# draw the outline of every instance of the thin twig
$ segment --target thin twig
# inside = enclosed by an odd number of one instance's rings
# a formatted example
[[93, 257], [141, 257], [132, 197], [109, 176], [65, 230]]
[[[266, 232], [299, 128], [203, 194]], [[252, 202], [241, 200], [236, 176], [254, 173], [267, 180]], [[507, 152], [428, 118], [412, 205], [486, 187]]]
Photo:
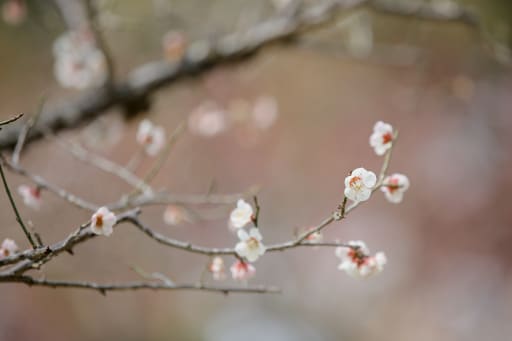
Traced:
[[10, 190], [4, 173], [1, 160], [0, 161], [0, 173], [4, 187], [10, 202], [12, 208], [15, 214], [16, 220], [22, 229], [24, 233], [29, 241], [34, 250], [35, 249], [38, 248], [37, 247], [31, 235], [25, 225], [22, 218], [21, 217]]
[[23, 117], [24, 114], [22, 113], [19, 114], [13, 117], [3, 121], [0, 121], [0, 131], [2, 128], [2, 126], [7, 125], [16, 121], [22, 117]]
[[73, 156], [82, 161], [88, 163], [105, 172], [114, 175], [118, 177], [130, 185], [140, 190], [141, 192], [149, 195], [152, 191], [151, 187], [147, 185], [144, 181], [125, 167], [97, 154], [90, 152], [77, 142], [64, 142], [60, 141], [56, 138], [58, 144], [70, 152]]
[[[153, 179], [159, 172], [165, 163], [173, 147], [177, 141], [182, 132], [185, 130], [185, 125], [182, 121], [175, 129], [172, 133], [167, 142], [164, 148], [161, 152], [157, 161], [154, 165], [144, 177], [142, 181], [146, 184], [149, 184]], [[134, 192], [129, 195], [130, 198], [140, 193], [140, 189], [137, 188]]]
[[18, 164], [14, 164], [0, 155], [0, 161], [11, 171], [22, 176], [26, 177], [36, 184], [40, 189], [45, 189], [55, 194], [70, 203], [79, 208], [89, 211], [96, 211], [99, 206], [95, 204], [89, 202], [51, 183], [39, 175], [35, 175], [29, 172], [22, 167]]
[[46, 97], [42, 96], [38, 104], [37, 109], [35, 113], [22, 127], [11, 159], [13, 164], [19, 164], [20, 155], [25, 143], [28, 133], [37, 122], [40, 116], [43, 109], [44, 104], [46, 100]]
[[251, 218], [255, 227], [259, 227], [258, 221], [259, 223], [260, 206], [258, 201], [258, 197], [255, 195], [254, 194], [253, 199], [255, 208], [255, 212], [253, 216]]
[[225, 294], [234, 293], [280, 293], [280, 288], [260, 286], [248, 287], [210, 286], [199, 283], [195, 284], [177, 284], [149, 282], [137, 282], [115, 283], [101, 284], [93, 282], [79, 281], [66, 281], [38, 279], [28, 276], [13, 276], [9, 277], [0, 278], [0, 281], [19, 282], [24, 283], [30, 286], [40, 286], [54, 288], [75, 288], [95, 290], [103, 294], [109, 291], [121, 291], [147, 289], [156, 290], [187, 290], [211, 292], [217, 292]]

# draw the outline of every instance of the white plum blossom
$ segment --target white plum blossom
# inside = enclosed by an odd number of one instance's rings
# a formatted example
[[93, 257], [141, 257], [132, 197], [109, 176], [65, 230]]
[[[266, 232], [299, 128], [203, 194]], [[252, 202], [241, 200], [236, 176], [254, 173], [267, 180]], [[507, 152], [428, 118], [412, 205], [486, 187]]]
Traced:
[[384, 155], [387, 150], [391, 148], [393, 139], [393, 127], [389, 124], [385, 123], [379, 120], [373, 127], [373, 132], [369, 140], [370, 145], [374, 148], [375, 153], [378, 155]]
[[381, 191], [384, 192], [387, 199], [389, 201], [392, 203], [398, 203], [402, 202], [404, 193], [409, 189], [410, 183], [408, 177], [402, 174], [397, 173], [386, 177], [382, 184]]
[[352, 277], [363, 278], [382, 272], [384, 266], [387, 262], [387, 258], [383, 252], [377, 252], [374, 256], [370, 256], [370, 252], [366, 245], [363, 241], [351, 241], [347, 243], [351, 247], [338, 247], [336, 250], [336, 255], [341, 261], [337, 269], [344, 271]]
[[226, 278], [225, 267], [224, 262], [222, 258], [217, 256], [212, 261], [209, 265], [208, 269], [212, 274], [214, 280], [223, 280]]
[[266, 96], [261, 96], [255, 101], [254, 106], [252, 112], [252, 120], [257, 128], [264, 130], [270, 128], [274, 124], [277, 119], [278, 115], [278, 107], [276, 99], [274, 97]]
[[215, 102], [206, 102], [201, 105], [190, 114], [188, 121], [189, 130], [196, 135], [208, 138], [216, 136], [226, 130], [228, 125], [227, 116], [224, 110], [219, 107]]
[[183, 207], [175, 205], [168, 205], [164, 212], [163, 217], [164, 222], [169, 225], [174, 226], [178, 225], [184, 222], [190, 222], [191, 218], [187, 212]]
[[252, 221], [253, 214], [253, 210], [252, 206], [242, 199], [237, 200], [237, 207], [231, 212], [230, 217], [230, 226], [236, 229], [244, 227], [247, 224]]
[[377, 179], [374, 173], [363, 168], [358, 168], [353, 170], [350, 175], [345, 178], [345, 188], [344, 193], [347, 198], [356, 202], [365, 201], [369, 199], [373, 188], [375, 186]]
[[236, 244], [235, 249], [238, 256], [245, 258], [250, 262], [254, 262], [261, 256], [265, 253], [266, 249], [262, 242], [262, 237], [258, 229], [259, 228], [251, 228], [248, 234], [244, 229], [238, 229], [238, 235], [240, 242]]
[[101, 235], [110, 236], [113, 232], [113, 227], [115, 224], [117, 219], [114, 213], [110, 211], [107, 207], [101, 207], [92, 215], [91, 220], [91, 230], [94, 234]]
[[33, 187], [26, 185], [20, 185], [18, 188], [18, 192], [21, 196], [25, 205], [33, 209], [38, 210], [40, 207], [42, 202], [41, 195], [41, 191], [39, 187]]
[[68, 31], [55, 40], [53, 49], [55, 60], [54, 69], [54, 73], [57, 80], [63, 87], [69, 88], [82, 89], [99, 86], [103, 85], [107, 79], [107, 64], [105, 56], [101, 50], [97, 48], [91, 32], [86, 29], [81, 31]]
[[136, 136], [137, 142], [143, 146], [144, 146], [146, 153], [151, 156], [156, 156], [162, 149], [165, 145], [165, 140], [166, 140], [164, 127], [159, 126], [155, 125], [150, 121], [145, 119], [140, 122]]
[[11, 256], [17, 252], [19, 248], [18, 247], [14, 240], [7, 238], [5, 238], [0, 247], [0, 259]]
[[243, 261], [241, 260], [237, 260], [230, 268], [231, 273], [234, 280], [245, 281], [251, 278], [255, 275], [256, 271], [255, 267], [251, 264]]

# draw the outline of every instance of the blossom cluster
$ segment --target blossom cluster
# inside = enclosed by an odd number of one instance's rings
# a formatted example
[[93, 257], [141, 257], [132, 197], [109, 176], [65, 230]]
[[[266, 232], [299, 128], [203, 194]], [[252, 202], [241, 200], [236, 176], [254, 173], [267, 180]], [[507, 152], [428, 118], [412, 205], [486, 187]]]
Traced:
[[364, 278], [378, 273], [382, 271], [387, 259], [383, 252], [378, 252], [372, 257], [368, 248], [363, 241], [348, 241], [348, 247], [338, 247], [336, 250], [336, 255], [341, 261], [337, 269], [344, 271], [351, 276], [354, 277]]
[[[345, 186], [344, 195], [349, 199], [355, 202], [362, 202], [368, 200], [375, 189], [377, 184], [377, 177], [374, 172], [365, 169], [361, 167], [353, 170], [345, 179]], [[386, 198], [393, 203], [400, 203], [403, 199], [403, 195], [408, 189], [410, 184], [406, 175], [396, 173], [384, 178], [379, 185]], [[392, 146], [395, 134], [392, 125], [379, 121], [374, 126], [372, 136], [371, 134], [369, 141], [376, 154], [380, 156], [384, 155]]]
[[[256, 271], [255, 266], [251, 264], [259, 259], [265, 253], [266, 248], [262, 242], [263, 238], [257, 226], [250, 228], [248, 232], [243, 228], [248, 224], [255, 221], [253, 207], [243, 199], [239, 199], [236, 207], [231, 211], [228, 225], [237, 232], [239, 240], [235, 247], [235, 251], [238, 258], [230, 268], [232, 278], [236, 280], [247, 280], [251, 278], [255, 275]], [[224, 279], [224, 267], [220, 257], [215, 257], [209, 268], [213, 275], [213, 279]]]
[[108, 75], [106, 58], [104, 54], [97, 46], [91, 30], [79, 30], [66, 32], [56, 39], [53, 46], [53, 52], [55, 60], [54, 67], [54, 73], [57, 80], [61, 86], [68, 88], [82, 89], [104, 85]]

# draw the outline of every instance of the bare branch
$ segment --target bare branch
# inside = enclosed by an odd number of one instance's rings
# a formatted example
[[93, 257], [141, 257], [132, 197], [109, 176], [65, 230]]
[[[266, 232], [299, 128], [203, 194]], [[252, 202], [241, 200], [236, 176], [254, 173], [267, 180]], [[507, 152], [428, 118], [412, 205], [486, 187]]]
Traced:
[[15, 147], [11, 159], [14, 164], [18, 164], [21, 152], [25, 143], [27, 136], [30, 130], [36, 124], [39, 117], [41, 113], [46, 99], [42, 97], [39, 104], [36, 112], [22, 127]]
[[16, 220], [22, 229], [25, 235], [34, 249], [38, 248], [37, 247], [31, 235], [25, 225], [22, 218], [21, 217], [14, 200], [13, 198], [6, 179], [5, 176], [2, 165], [2, 163], [0, 160], [0, 175], [2, 179], [3, 185], [7, 194], [10, 203], [16, 218]]
[[224, 294], [235, 293], [279, 293], [281, 289], [274, 287], [257, 286], [251, 287], [247, 287], [211, 286], [199, 283], [195, 284], [175, 284], [159, 282], [131, 282], [121, 283], [99, 284], [94, 282], [76, 281], [61, 281], [55, 280], [37, 279], [27, 276], [13, 276], [11, 277], [0, 277], [0, 281], [21, 282], [31, 286], [40, 286], [54, 288], [75, 288], [95, 290], [103, 294], [109, 291], [123, 291], [147, 289], [156, 290], [187, 290], [211, 292], [216, 292]]
[[24, 114], [22, 113], [19, 114], [13, 117], [3, 121], [0, 121], [0, 131], [4, 125], [7, 125], [16, 121], [22, 117], [23, 117]]

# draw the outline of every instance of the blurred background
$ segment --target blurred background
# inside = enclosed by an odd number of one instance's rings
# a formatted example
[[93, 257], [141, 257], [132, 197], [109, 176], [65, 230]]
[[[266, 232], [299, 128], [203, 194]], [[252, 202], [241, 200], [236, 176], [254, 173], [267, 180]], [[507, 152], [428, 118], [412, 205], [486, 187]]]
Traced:
[[[326, 228], [324, 240], [365, 240], [372, 251], [385, 251], [389, 261], [383, 273], [367, 280], [354, 280], [338, 270], [333, 248], [304, 248], [266, 255], [256, 263], [257, 275], [249, 284], [278, 285], [284, 293], [273, 295], [222, 295], [198, 292], [121, 292], [103, 296], [93, 291], [29, 288], [21, 284], [0, 285], [0, 340], [241, 340], [507, 340], [512, 334], [512, 220], [508, 197], [512, 188], [512, 83], [510, 64], [512, 2], [475, 0], [459, 1], [420, 1], [449, 12], [457, 3], [478, 14], [480, 27], [461, 22], [421, 20], [413, 16], [385, 14], [364, 8], [346, 12], [320, 29], [298, 36], [292, 43], [272, 45], [243, 61], [215, 66], [211, 70], [179, 80], [153, 94], [150, 109], [127, 120], [120, 109], [110, 109], [93, 122], [59, 133], [59, 139], [78, 141], [89, 149], [124, 165], [137, 151], [135, 136], [139, 121], [147, 117], [170, 132], [182, 121], [188, 125], [153, 184], [178, 193], [204, 193], [213, 186], [215, 193], [237, 193], [259, 185], [260, 225], [267, 244], [283, 241], [326, 217], [343, 198], [343, 179], [353, 169], [361, 166], [378, 172], [382, 161], [367, 144], [374, 123], [382, 119], [401, 131], [389, 171], [407, 174], [412, 184], [401, 205], [388, 204], [380, 191], [343, 221]], [[188, 41], [216, 37], [257, 24], [281, 9], [282, 1], [211, 0], [99, 1], [102, 29], [116, 65], [116, 78], [121, 79], [138, 65], [170, 57], [162, 47], [162, 39], [168, 31], [183, 33]], [[54, 78], [52, 44], [67, 28], [53, 4], [45, 1], [27, 1], [25, 18], [13, 21], [5, 16], [0, 24], [0, 120], [21, 112], [35, 112], [42, 95], [50, 100], [80, 96], [80, 91], [62, 88]], [[178, 282], [197, 282], [208, 260], [159, 245], [128, 225], [122, 225], [111, 238], [97, 238], [76, 248], [74, 257], [64, 253], [33, 276], [105, 282], [140, 279], [130, 266], [161, 272]], [[20, 161], [26, 168], [95, 203], [110, 203], [131, 189], [121, 181], [75, 159], [52, 140], [42, 139], [28, 145]], [[216, 208], [213, 218], [169, 226], [162, 220], [163, 206], [144, 209], [142, 219], [165, 235], [207, 246], [233, 246], [238, 239], [226, 226], [231, 205]], [[47, 242], [56, 242], [90, 216], [44, 191], [41, 211], [20, 207], [22, 214]], [[202, 105], [213, 102], [230, 120], [221, 131], [210, 135], [197, 132], [190, 117]], [[1, 238], [14, 238], [23, 249], [29, 247], [12, 215], [5, 194], [0, 195]], [[247, 117], [247, 107], [264, 97], [277, 105], [276, 116], [260, 125]], [[9, 180], [13, 188], [27, 181], [9, 172]], [[136, 172], [143, 174], [150, 166], [147, 158]]]

